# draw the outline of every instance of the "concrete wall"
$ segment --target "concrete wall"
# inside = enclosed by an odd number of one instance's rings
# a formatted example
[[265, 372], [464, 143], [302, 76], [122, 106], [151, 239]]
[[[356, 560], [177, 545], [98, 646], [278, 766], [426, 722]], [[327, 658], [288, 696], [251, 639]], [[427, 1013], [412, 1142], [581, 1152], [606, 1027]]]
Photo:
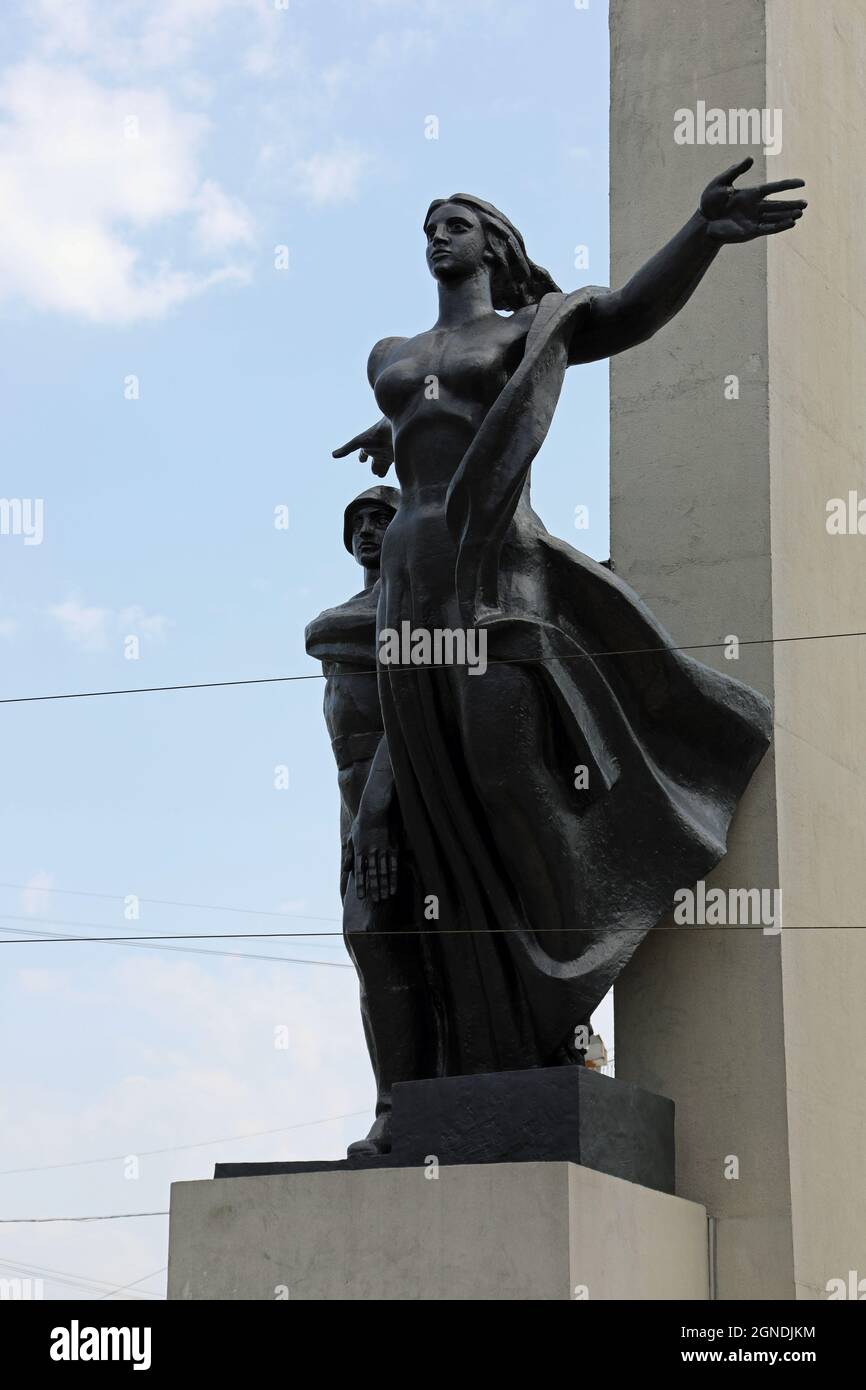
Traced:
[[[830, 536], [825, 525], [826, 500], [855, 490], [866, 498], [866, 6], [861, 0], [769, 0], [767, 7], [767, 100], [785, 111], [785, 156], [809, 181], [811, 205], [789, 254], [769, 257], [770, 439], [774, 631], [778, 634], [863, 631], [866, 627], [866, 536]], [[855, 1270], [866, 1277], [866, 685], [866, 639], [780, 645], [775, 651], [778, 838], [787, 930], [781, 945], [795, 1269], [798, 1296], [822, 1297], [828, 1280]]]
[[[643, 595], [680, 644], [866, 629], [866, 537], [829, 537], [825, 529], [826, 500], [866, 486], [866, 254], [863, 243], [866, 127], [866, 4], [853, 0], [611, 0], [612, 71], [611, 150], [612, 284], [620, 284], [693, 210], [707, 179], [749, 152], [757, 158], [748, 180], [806, 177], [811, 206], [800, 226], [783, 237], [725, 248], [689, 305], [656, 339], [611, 364], [611, 549], [618, 571]], [[866, 1086], [866, 932], [866, 890], [864, 750], [860, 735], [866, 642], [851, 640], [744, 647], [736, 664], [711, 651], [702, 657], [762, 690], [776, 702], [775, 744], [738, 811], [727, 858], [711, 880], [721, 886], [783, 888], [783, 936], [745, 930], [690, 928], [657, 931], [640, 950], [615, 991], [617, 1073], [677, 1101], [679, 1192], [704, 1204], [718, 1219], [718, 1289], [720, 1298], [816, 1297], [829, 1279], [866, 1266]], [[701, 100], [710, 106], [783, 109], [783, 152], [674, 143], [674, 112]], [[740, 377], [739, 400], [724, 399], [728, 374]], [[730, 1155], [739, 1158], [739, 1179], [724, 1177]]]
[[702, 1300], [707, 1298], [706, 1214], [698, 1205], [569, 1163], [519, 1163], [442, 1167], [438, 1179], [427, 1178], [424, 1168], [306, 1174], [179, 1183], [172, 1186], [168, 1294], [171, 1300], [245, 1300], [486, 1301], [590, 1300], [629, 1298]]

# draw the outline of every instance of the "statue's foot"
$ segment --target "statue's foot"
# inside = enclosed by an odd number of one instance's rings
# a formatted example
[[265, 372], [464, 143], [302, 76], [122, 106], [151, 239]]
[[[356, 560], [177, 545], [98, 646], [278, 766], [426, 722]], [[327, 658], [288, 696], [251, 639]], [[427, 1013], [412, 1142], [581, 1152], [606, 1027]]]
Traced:
[[391, 1148], [391, 1115], [389, 1110], [378, 1116], [365, 1139], [354, 1142], [347, 1148], [347, 1158], [364, 1157], [371, 1157], [390, 1152]]

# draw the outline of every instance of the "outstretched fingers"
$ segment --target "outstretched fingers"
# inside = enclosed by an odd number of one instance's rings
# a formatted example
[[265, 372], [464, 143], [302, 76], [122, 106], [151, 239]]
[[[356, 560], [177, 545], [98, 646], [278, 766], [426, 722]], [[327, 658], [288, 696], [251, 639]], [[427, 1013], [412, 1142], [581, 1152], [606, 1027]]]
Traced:
[[763, 220], [758, 225], [758, 230], [757, 235], [766, 236], [789, 230], [795, 226], [796, 222], [792, 218], [785, 221], [778, 221], [768, 222]]
[[[340, 447], [332, 451], [332, 457], [337, 458], [345, 457], [359, 449], [362, 449], [366, 439], [367, 431], [364, 431]], [[366, 458], [366, 454], [362, 453], [362, 460]]]
[[754, 158], [750, 156], [731, 166], [711, 180], [709, 187], [724, 187], [729, 185], [736, 179], [749, 170], [754, 163]]
[[798, 221], [802, 216], [802, 211], [797, 210], [793, 211], [772, 211], [768, 210], [759, 212], [759, 219], [762, 224], [786, 221]]
[[806, 200], [771, 200], [767, 199], [761, 201], [758, 206], [758, 210], [762, 212], [766, 211], [801, 212], [807, 208], [808, 204]]
[[796, 178], [772, 182], [757, 186], [755, 190], [762, 198], [773, 193], [787, 191], [792, 189], [805, 187], [805, 180]]

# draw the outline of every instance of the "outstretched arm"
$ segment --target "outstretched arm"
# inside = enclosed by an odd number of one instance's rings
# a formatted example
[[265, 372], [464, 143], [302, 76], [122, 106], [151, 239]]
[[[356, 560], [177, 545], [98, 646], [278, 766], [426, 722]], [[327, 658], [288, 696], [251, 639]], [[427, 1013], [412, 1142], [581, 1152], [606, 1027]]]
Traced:
[[792, 179], [746, 188], [734, 188], [734, 180], [751, 168], [754, 159], [748, 158], [714, 178], [703, 192], [699, 209], [682, 229], [619, 290], [595, 297], [588, 318], [576, 329], [569, 356], [570, 364], [609, 357], [647, 340], [676, 315], [693, 293], [723, 244], [742, 242], [792, 229], [806, 207], [805, 200], [772, 201], [768, 195], [804, 186], [802, 179]]
[[[385, 477], [394, 461], [393, 436], [390, 420], [383, 416], [378, 422], [333, 451], [333, 457], [341, 458], [360, 449], [360, 462], [370, 459], [372, 472], [380, 477]], [[379, 341], [371, 351], [368, 362], [367, 372], [370, 385], [375, 388], [377, 378], [385, 363], [392, 348], [406, 341], [404, 337], [389, 337]]]
[[334, 458], [343, 458], [358, 450], [360, 461], [365, 462], [370, 458], [372, 472], [381, 478], [386, 476], [394, 460], [392, 427], [389, 420], [383, 416], [375, 425], [362, 432], [331, 453]]

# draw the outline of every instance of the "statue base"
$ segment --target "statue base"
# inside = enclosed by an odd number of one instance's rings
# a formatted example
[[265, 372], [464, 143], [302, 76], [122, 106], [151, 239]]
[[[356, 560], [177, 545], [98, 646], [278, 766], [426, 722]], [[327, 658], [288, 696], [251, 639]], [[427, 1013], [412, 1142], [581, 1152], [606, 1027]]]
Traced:
[[392, 1152], [374, 1157], [324, 1161], [216, 1164], [214, 1176], [219, 1179], [322, 1172], [357, 1171], [385, 1168], [423, 1168], [433, 1160], [440, 1166], [564, 1160], [671, 1195], [675, 1189], [674, 1102], [579, 1065], [566, 1066], [402, 1083], [394, 1086]]
[[565, 1162], [501, 1162], [462, 1166], [384, 1168], [372, 1171], [305, 1172], [177, 1183], [172, 1186], [167, 1299], [171, 1300], [419, 1301], [508, 1300], [704, 1300], [708, 1298], [706, 1214], [700, 1205], [588, 1168]]

